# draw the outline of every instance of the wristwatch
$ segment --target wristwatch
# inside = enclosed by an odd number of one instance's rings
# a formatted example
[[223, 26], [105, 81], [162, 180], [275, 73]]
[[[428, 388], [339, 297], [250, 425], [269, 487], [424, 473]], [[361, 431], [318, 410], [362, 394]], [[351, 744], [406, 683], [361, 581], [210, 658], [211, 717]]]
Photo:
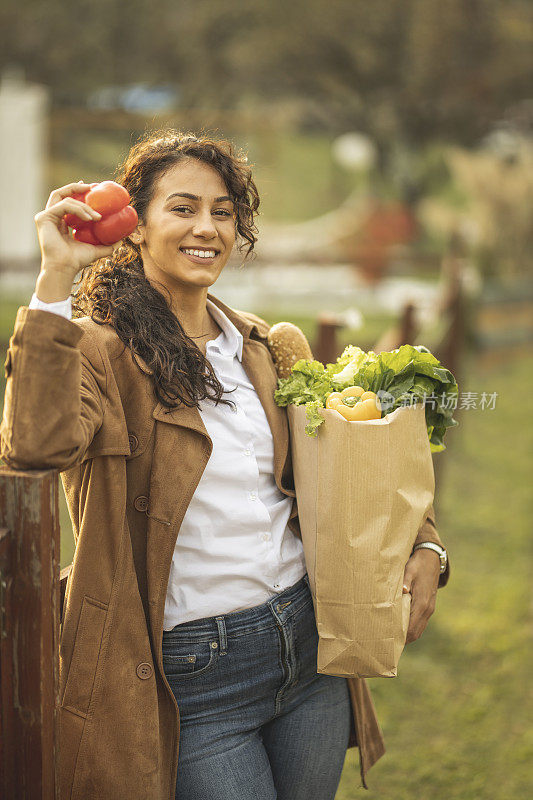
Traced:
[[423, 542], [414, 546], [413, 552], [419, 549], [430, 549], [434, 551], [439, 555], [440, 563], [440, 573], [438, 574], [442, 574], [446, 571], [447, 563], [447, 553], [445, 549], [438, 545], [432, 542]]

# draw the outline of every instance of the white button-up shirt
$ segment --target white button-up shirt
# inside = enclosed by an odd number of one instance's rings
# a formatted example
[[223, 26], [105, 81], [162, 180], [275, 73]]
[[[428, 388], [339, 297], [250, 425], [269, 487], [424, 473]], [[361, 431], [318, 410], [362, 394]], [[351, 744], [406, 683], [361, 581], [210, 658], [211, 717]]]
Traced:
[[[279, 491], [274, 480], [274, 451], [272, 434], [261, 402], [242, 365], [243, 337], [223, 312], [208, 299], [207, 308], [221, 329], [221, 335], [206, 344], [206, 355], [225, 391], [224, 397], [235, 402], [235, 408], [208, 400], [200, 401], [200, 414], [213, 444], [211, 455], [180, 527], [173, 556], [166, 598], [163, 628], [169, 630], [181, 623], [247, 609], [261, 604], [301, 579], [306, 572], [302, 541], [287, 527], [293, 500]], [[34, 294], [28, 307], [44, 309], [71, 319], [71, 298], [60, 303], [44, 304]]]

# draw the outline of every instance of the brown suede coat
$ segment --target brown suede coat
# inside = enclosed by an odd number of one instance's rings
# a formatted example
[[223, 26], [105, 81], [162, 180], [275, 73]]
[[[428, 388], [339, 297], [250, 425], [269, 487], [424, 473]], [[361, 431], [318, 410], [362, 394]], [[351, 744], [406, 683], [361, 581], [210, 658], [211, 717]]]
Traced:
[[[134, 361], [110, 326], [99, 326], [88, 318], [70, 321], [48, 312], [20, 307], [6, 363], [7, 383], [3, 421], [0, 429], [1, 455], [12, 469], [60, 469], [77, 543], [67, 589], [60, 641], [60, 787], [62, 800], [173, 800], [176, 784], [180, 727], [179, 710], [164, 674], [162, 664], [163, 613], [173, 551], [183, 517], [210, 456], [212, 444], [197, 409], [184, 407], [169, 413], [154, 398], [149, 371], [141, 360]], [[233, 310], [209, 295], [244, 336], [243, 365], [263, 404], [274, 438], [275, 481], [282, 494], [294, 497], [287, 416], [272, 400], [278, 377], [265, 340], [270, 325], [254, 315]], [[385, 750], [368, 687], [363, 679], [347, 679], [354, 717], [349, 747], [359, 746], [361, 779]], [[419, 531], [418, 540], [440, 541], [431, 516]], [[295, 499], [289, 527], [300, 536]]]

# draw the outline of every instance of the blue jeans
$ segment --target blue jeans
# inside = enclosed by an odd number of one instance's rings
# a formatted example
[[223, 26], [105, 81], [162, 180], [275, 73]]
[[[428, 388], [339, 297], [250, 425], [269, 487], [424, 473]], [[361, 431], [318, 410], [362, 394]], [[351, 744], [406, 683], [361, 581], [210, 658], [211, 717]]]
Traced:
[[298, 583], [273, 597], [262, 605], [239, 612], [184, 623], [163, 634], [163, 665], [170, 686], [176, 698], [180, 713], [180, 734], [176, 800], [333, 800], [340, 780], [348, 744], [351, 721], [351, 707], [346, 678], [316, 674], [318, 637], [307, 574]]

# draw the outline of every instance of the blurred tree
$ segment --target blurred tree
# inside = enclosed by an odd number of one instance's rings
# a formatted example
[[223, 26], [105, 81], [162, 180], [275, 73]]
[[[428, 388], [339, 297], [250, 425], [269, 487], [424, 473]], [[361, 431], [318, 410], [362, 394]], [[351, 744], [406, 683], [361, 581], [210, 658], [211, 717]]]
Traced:
[[389, 158], [389, 144], [394, 138], [412, 146], [437, 138], [468, 145], [478, 140], [509, 105], [529, 96], [532, 76], [532, 7], [529, 0], [368, 0], [233, 0], [151, 0], [70, 0], [67, 7], [62, 0], [3, 0], [0, 16], [0, 67], [13, 63], [24, 65], [28, 78], [51, 85], [56, 99], [81, 104], [89, 90], [105, 85], [141, 82], [177, 82], [186, 107], [250, 108], [266, 104], [291, 103], [299, 123], [337, 133], [352, 129], [369, 133], [379, 144], [382, 162]]

